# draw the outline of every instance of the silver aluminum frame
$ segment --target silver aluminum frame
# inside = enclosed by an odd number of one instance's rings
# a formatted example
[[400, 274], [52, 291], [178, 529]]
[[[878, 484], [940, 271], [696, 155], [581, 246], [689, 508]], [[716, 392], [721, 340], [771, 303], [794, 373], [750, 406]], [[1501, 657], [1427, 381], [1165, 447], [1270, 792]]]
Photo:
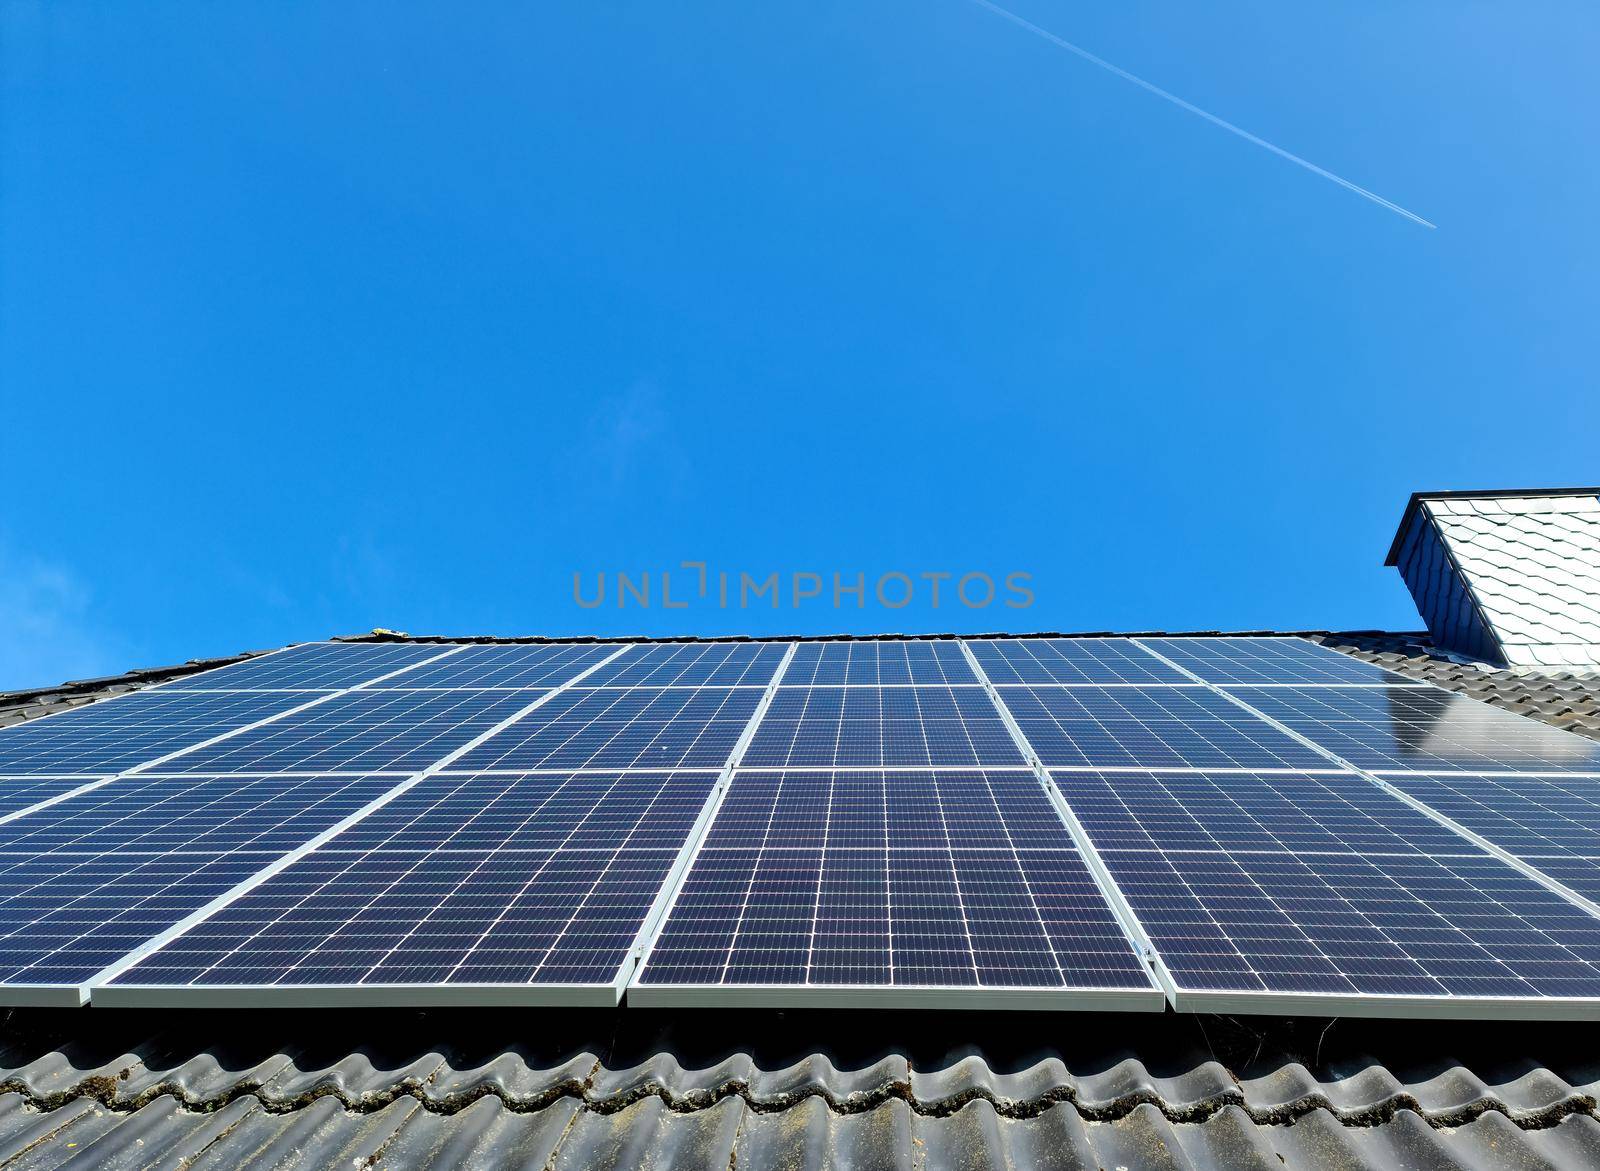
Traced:
[[180, 985], [105, 985], [92, 988], [92, 1004], [98, 1008], [238, 1008], [495, 1007], [584, 1007], [615, 1008], [620, 1001], [622, 988], [614, 984], [489, 984], [437, 983], [430, 984]]
[[651, 984], [634, 981], [627, 989], [627, 1004], [632, 1007], [798, 1008], [894, 1009], [1055, 1011], [1163, 1012], [1167, 1002], [1158, 988], [969, 985], [753, 984]]

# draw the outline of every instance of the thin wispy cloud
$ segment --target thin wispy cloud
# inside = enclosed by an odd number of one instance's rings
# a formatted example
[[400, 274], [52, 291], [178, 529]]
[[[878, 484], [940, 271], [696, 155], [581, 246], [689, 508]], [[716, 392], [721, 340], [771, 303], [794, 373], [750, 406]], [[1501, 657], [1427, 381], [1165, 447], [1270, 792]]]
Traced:
[[975, 4], [1062, 49], [1149, 92], [1202, 119], [1346, 189], [1417, 224], [1434, 230], [1435, 224], [1363, 187], [1255, 135], [1137, 76], [988, 0], [970, 0]]
[[52, 685], [67, 679], [104, 675], [126, 667], [119, 640], [104, 635], [95, 619], [89, 585], [69, 568], [21, 552], [0, 536], [0, 690]]

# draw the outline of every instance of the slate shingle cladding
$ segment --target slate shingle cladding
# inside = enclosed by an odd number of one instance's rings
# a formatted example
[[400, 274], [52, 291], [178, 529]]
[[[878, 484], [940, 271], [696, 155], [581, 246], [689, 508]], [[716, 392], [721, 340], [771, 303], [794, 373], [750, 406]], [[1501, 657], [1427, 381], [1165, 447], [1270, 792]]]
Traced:
[[1600, 670], [1600, 496], [1592, 489], [1575, 489], [1567, 494], [1421, 494], [1409, 504], [1391, 561], [1398, 566], [1436, 643], [1467, 655], [1516, 667]]

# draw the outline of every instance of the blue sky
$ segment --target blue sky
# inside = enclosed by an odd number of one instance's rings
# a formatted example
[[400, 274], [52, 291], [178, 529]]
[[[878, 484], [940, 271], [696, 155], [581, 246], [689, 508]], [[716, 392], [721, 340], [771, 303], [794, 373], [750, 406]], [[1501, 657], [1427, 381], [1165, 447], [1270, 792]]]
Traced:
[[[1600, 414], [1595, 375], [1600, 12], [1582, 3], [1329, 5], [1013, 2], [1016, 13], [1439, 224], [1430, 232], [1088, 65], [967, 1], [681, 5], [10, 3], [0, 9], [0, 432], [0, 688], [369, 629], [504, 634], [1416, 627], [1414, 607], [1382, 555], [1411, 490], [1596, 483]], [[925, 587], [906, 608], [579, 608], [572, 575], [670, 570], [686, 559], [749, 574], [932, 572], [1031, 573], [1031, 608], [932, 606]]]

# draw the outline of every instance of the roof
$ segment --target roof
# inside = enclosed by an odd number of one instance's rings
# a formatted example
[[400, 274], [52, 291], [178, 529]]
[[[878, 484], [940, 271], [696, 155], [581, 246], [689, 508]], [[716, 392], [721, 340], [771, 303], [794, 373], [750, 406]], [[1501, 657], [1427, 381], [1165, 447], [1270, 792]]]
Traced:
[[1523, 667], [1600, 669], [1600, 491], [1590, 489], [1533, 495], [1481, 494], [1424, 497], [1410, 509], [1397, 543], [1397, 562], [1436, 641], [1473, 655]]
[[[1373, 1166], [1591, 1166], [1600, 1161], [1600, 1048], [1588, 1027], [1153, 1015], [855, 1013], [626, 1010], [367, 1012], [151, 1012], [95, 1009], [11, 1011], [0, 1039], [0, 1167], [316, 1167], [805, 1167], [831, 1164], [910, 1167]], [[1458, 661], [1416, 634], [1299, 632], [1398, 671], [1600, 740], [1600, 681], [1568, 672], [1531, 676]], [[210, 661], [0, 697], [0, 723], [27, 717], [232, 660]]]
[[1506, 498], [1534, 499], [1547, 497], [1600, 496], [1600, 487], [1572, 487], [1566, 488], [1505, 489], [1495, 490], [1458, 490], [1414, 492], [1408, 500], [1385, 560], [1385, 566], [1395, 566], [1411, 521], [1419, 505], [1424, 501], [1467, 501]]

